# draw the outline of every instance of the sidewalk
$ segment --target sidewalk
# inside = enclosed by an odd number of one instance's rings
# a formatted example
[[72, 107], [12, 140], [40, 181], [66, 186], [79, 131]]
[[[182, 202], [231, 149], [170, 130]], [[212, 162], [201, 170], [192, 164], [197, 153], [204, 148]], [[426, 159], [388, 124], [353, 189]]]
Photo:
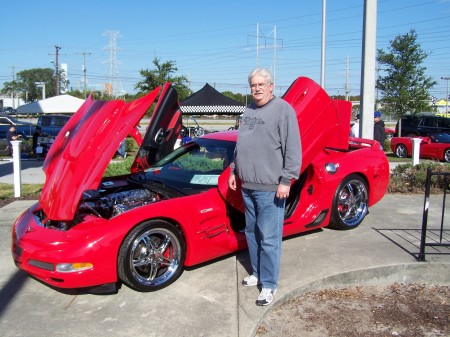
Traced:
[[[247, 337], [253, 335], [261, 319], [284, 300], [303, 292], [334, 286], [361, 284], [390, 284], [394, 282], [411, 282], [445, 284], [450, 285], [450, 249], [443, 247], [438, 249], [448, 255], [436, 255], [436, 249], [427, 248], [427, 262], [417, 262], [415, 258], [419, 250], [420, 231], [422, 219], [423, 195], [391, 195], [387, 194], [382, 201], [370, 209], [370, 213], [358, 228], [348, 231], [325, 229], [293, 237], [283, 241], [282, 263], [279, 289], [272, 305], [267, 307], [258, 307], [254, 304], [259, 291], [254, 287], [243, 287], [240, 283], [249, 268], [249, 258], [245, 251], [193, 268], [187, 269], [175, 283], [160, 291], [149, 293], [139, 293], [123, 285], [117, 294], [105, 295], [86, 294], [80, 291], [63, 291], [51, 288], [29, 277], [15, 267], [10, 254], [11, 227], [13, 220], [34, 201], [17, 201], [0, 209], [0, 286], [0, 329], [2, 336], [97, 336], [169, 336], [173, 337], [190, 336]], [[430, 201], [428, 226], [436, 228], [439, 224], [441, 197], [433, 196]], [[449, 242], [448, 230], [444, 239]]]

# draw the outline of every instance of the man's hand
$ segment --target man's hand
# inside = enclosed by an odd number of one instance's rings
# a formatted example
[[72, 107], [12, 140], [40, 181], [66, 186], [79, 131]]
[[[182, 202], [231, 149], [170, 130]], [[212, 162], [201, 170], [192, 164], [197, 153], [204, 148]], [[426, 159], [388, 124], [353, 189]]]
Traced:
[[290, 186], [284, 185], [280, 183], [277, 189], [276, 193], [276, 197], [282, 199], [288, 198], [290, 190]]
[[229, 178], [228, 183], [230, 189], [235, 191], [237, 187], [236, 178], [237, 177], [233, 174], [231, 174]]

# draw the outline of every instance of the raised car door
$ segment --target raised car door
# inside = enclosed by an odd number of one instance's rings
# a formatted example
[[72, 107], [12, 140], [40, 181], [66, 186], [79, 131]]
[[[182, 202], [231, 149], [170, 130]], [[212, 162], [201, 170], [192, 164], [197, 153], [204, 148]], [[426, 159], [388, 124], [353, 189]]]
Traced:
[[151, 118], [146, 132], [141, 145], [134, 162], [131, 168], [132, 172], [136, 172], [144, 170], [172, 151], [181, 129], [182, 124], [181, 113], [178, 100], [178, 94], [176, 90], [170, 83], [166, 83], [162, 91], [159, 99]]

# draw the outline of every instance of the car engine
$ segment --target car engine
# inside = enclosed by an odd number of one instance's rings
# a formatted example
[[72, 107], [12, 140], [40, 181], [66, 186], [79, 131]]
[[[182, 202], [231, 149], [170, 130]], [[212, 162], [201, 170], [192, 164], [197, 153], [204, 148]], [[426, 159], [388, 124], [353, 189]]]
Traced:
[[83, 193], [83, 197], [73, 221], [57, 221], [48, 219], [42, 209], [34, 214], [40, 219], [44, 227], [59, 230], [66, 231], [82, 221], [88, 215], [92, 215], [103, 218], [109, 219], [113, 217], [135, 208], [161, 200], [161, 195], [143, 188], [132, 189], [123, 190], [112, 192], [104, 190], [88, 190]]

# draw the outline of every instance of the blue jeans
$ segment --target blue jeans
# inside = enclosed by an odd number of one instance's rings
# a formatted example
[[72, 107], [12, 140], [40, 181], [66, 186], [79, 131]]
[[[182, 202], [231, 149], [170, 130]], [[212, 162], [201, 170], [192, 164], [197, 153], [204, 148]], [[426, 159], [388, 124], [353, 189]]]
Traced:
[[285, 199], [280, 199], [276, 197], [276, 192], [256, 191], [242, 188], [242, 193], [245, 206], [245, 214], [246, 226], [245, 231], [253, 274], [254, 276], [258, 277], [259, 281], [263, 288], [277, 289], [280, 268], [282, 233], [284, 218], [284, 209]]

